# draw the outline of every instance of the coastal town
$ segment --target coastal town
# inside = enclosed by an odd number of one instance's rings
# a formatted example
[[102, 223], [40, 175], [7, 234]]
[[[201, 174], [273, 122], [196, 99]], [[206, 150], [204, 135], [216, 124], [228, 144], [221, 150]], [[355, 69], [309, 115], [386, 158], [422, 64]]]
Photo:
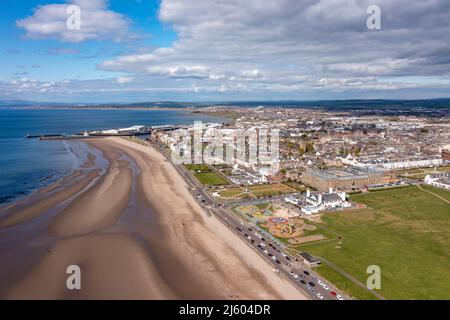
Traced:
[[396, 307], [395, 299], [409, 301], [408, 306], [398, 306], [402, 315], [422, 310], [420, 301], [450, 301], [450, 41], [450, 1], [366, 0], [134, 0], [26, 0], [3, 1], [0, 97], [0, 300], [140, 300], [143, 310], [117, 306], [100, 310], [128, 317], [135, 311], [177, 319], [251, 318], [278, 319], [311, 315], [326, 318], [347, 317], [368, 300], [390, 300], [371, 305], [374, 317], [386, 316], [385, 307]]
[[[208, 214], [219, 216], [238, 231], [242, 238], [272, 263], [277, 272], [284, 272], [312, 297], [319, 299], [342, 298], [346, 295], [319, 275], [321, 268], [330, 268], [366, 291], [362, 296], [381, 299], [385, 298], [341, 271], [339, 267], [315, 254], [314, 245], [335, 240], [338, 249], [344, 240], [342, 235], [330, 234], [329, 230], [323, 230], [322, 221], [329, 216], [357, 213], [372, 210], [365, 201], [358, 201], [366, 196], [395, 192], [405, 196], [412, 190], [423, 190], [432, 195], [431, 201], [443, 203], [448, 211], [449, 200], [445, 190], [450, 190], [450, 123], [448, 117], [440, 118], [412, 116], [348, 116], [313, 110], [294, 110], [278, 108], [222, 108], [212, 107], [202, 112], [226, 114], [234, 117], [232, 122], [220, 124], [204, 124], [203, 133], [212, 128], [227, 131], [235, 129], [270, 128], [280, 130], [280, 151], [278, 157], [279, 169], [276, 173], [267, 169], [267, 164], [238, 161], [233, 164], [193, 164], [189, 162], [177, 166], [186, 180], [190, 182], [190, 191]], [[155, 145], [169, 158], [180, 142], [171, 130], [159, 130], [155, 129], [146, 140]], [[194, 126], [186, 126], [175, 130], [186, 130], [193, 136]], [[224, 142], [224, 146], [231, 143], [229, 139]], [[270, 242], [268, 247], [261, 239]], [[313, 278], [303, 279], [311, 274]], [[356, 293], [345, 290], [351, 295]]]
[[[87, 131], [71, 135], [30, 135], [26, 137], [47, 140], [85, 141], [96, 144], [97, 139], [119, 138], [139, 147], [155, 148], [173, 166], [184, 181], [186, 189], [208, 218], [216, 218], [270, 265], [276, 276], [285, 279], [310, 299], [324, 300], [371, 299], [388, 299], [390, 295], [370, 287], [362, 280], [361, 273], [370, 263], [386, 265], [384, 254], [364, 260], [352, 259], [352, 255], [359, 243], [369, 242], [369, 250], [376, 250], [382, 237], [391, 231], [398, 235], [398, 230], [409, 226], [411, 215], [420, 221], [428, 221], [426, 232], [445, 233], [446, 228], [431, 220], [430, 214], [447, 215], [449, 211], [450, 169], [450, 119], [446, 116], [408, 114], [401, 116], [364, 114], [359, 116], [324, 110], [263, 107], [214, 107], [199, 108], [188, 112], [226, 117], [229, 121], [210, 123], [195, 122], [191, 125], [134, 125], [129, 127]], [[378, 228], [378, 218], [381, 223], [392, 220], [396, 223], [367, 237], [365, 228]], [[347, 272], [353, 261], [361, 268], [354, 273]], [[276, 135], [260, 135], [272, 130]], [[375, 219], [373, 224], [367, 224], [367, 220]], [[345, 263], [335, 263], [344, 257]], [[237, 133], [247, 134], [244, 139]], [[399, 264], [403, 258], [398, 254]], [[252, 152], [258, 159], [252, 159]]]

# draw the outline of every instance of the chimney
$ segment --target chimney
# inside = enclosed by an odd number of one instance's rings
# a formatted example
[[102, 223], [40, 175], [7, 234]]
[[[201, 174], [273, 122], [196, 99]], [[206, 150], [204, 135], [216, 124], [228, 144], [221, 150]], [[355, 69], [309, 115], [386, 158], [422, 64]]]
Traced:
[[306, 193], [306, 197], [309, 198], [310, 196], [310, 189], [307, 189]]
[[333, 187], [329, 187], [329, 192], [330, 194], [333, 193]]

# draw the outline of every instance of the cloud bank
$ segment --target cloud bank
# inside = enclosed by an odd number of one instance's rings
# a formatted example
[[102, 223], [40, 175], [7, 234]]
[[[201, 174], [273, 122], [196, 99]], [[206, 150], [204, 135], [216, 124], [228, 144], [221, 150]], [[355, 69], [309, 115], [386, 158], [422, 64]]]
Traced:
[[[26, 32], [26, 36], [32, 39], [56, 39], [65, 42], [77, 43], [89, 40], [113, 39], [117, 42], [126, 38], [130, 22], [125, 16], [107, 9], [106, 0], [72, 0], [64, 4], [52, 4], [39, 6], [34, 10], [33, 15], [17, 21], [16, 23], [18, 27], [23, 28]], [[80, 11], [80, 25], [79, 29], [71, 29], [67, 27], [67, 22], [73, 11], [67, 10], [71, 4], [79, 7]]]
[[[170, 46], [141, 50], [104, 61], [96, 66], [99, 70], [120, 73], [122, 78], [112, 78], [107, 90], [120, 85], [114, 90], [146, 93], [160, 91], [162, 95], [173, 91], [174, 99], [183, 91], [190, 100], [205, 99], [280, 99], [334, 98], [378, 98], [382, 97], [415, 98], [450, 95], [450, 42], [446, 40], [450, 35], [450, 2], [445, 0], [416, 1], [402, 0], [248, 0], [161, 0], [158, 19], [178, 33], [178, 40]], [[53, 37], [72, 42], [104, 38], [116, 39], [122, 36], [121, 30], [126, 30], [130, 23], [122, 15], [107, 10], [105, 1], [74, 0], [70, 3], [78, 3], [89, 18], [85, 29], [79, 34], [67, 33], [61, 25], [63, 18], [61, 5], [50, 5], [38, 7], [32, 16], [18, 22], [32, 38]], [[381, 30], [368, 30], [366, 23], [368, 6], [377, 4], [381, 10]], [[105, 85], [104, 80], [95, 83]]]

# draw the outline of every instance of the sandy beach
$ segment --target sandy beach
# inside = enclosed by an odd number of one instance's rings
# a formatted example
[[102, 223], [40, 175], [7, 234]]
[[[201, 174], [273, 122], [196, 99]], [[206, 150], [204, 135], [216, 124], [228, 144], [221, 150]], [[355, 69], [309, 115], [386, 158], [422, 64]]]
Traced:
[[[102, 138], [89, 140], [90, 146], [100, 151], [109, 164], [103, 168], [98, 167], [94, 156], [90, 156], [83, 169], [55, 185], [30, 198], [0, 209], [0, 297], [9, 299], [305, 299], [304, 295], [289, 282], [274, 273], [271, 266], [224, 225], [213, 216], [207, 216], [188, 191], [185, 183], [176, 170], [161, 154], [152, 148], [119, 138]], [[81, 268], [82, 290], [68, 290], [66, 286], [66, 268], [70, 265], [77, 265]]]

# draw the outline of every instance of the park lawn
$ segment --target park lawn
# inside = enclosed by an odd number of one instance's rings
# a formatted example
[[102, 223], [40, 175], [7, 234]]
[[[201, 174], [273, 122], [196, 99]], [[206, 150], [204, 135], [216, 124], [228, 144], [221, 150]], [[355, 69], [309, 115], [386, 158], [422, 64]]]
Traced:
[[203, 164], [185, 164], [185, 166], [188, 170], [193, 171], [208, 172], [212, 170], [207, 166], [209, 165]]
[[213, 172], [198, 172], [200, 173], [195, 173], [194, 176], [201, 184], [209, 186], [212, 185], [227, 185], [228, 183], [227, 181], [215, 173]]
[[[376, 291], [386, 298], [391, 299], [450, 299], [450, 239], [448, 235], [450, 231], [450, 206], [442, 200], [415, 187], [397, 189], [359, 194], [350, 196], [353, 201], [366, 204], [370, 209], [344, 211], [324, 214], [322, 218], [324, 227], [333, 231], [342, 237], [342, 245], [338, 247], [338, 240], [329, 242], [319, 242], [300, 245], [300, 249], [326, 259], [364, 283], [368, 276], [366, 272], [368, 265], [378, 265], [381, 269], [381, 289]], [[358, 292], [352, 294], [358, 298]]]
[[244, 192], [245, 191], [240, 188], [229, 188], [231, 189], [226, 189], [219, 192], [220, 196], [223, 197], [228, 198], [235, 197], [235, 196], [243, 194]]
[[[305, 224], [313, 225], [317, 228], [314, 230], [304, 230], [302, 236], [302, 237], [307, 236], [318, 235], [322, 235], [326, 237], [326, 241], [329, 239], [337, 239], [339, 235], [334, 232], [335, 231], [328, 228], [323, 224], [306, 220], [307, 219], [303, 219], [303, 220]], [[319, 242], [321, 241], [325, 241], [323, 240], [319, 240]]]
[[307, 188], [302, 184], [297, 182], [285, 182], [284, 185], [285, 185], [296, 190], [298, 192], [305, 192]]
[[449, 201], [450, 201], [450, 191], [434, 187], [427, 185], [421, 185], [422, 188], [426, 190], [430, 191], [440, 196]]
[[363, 300], [377, 300], [378, 298], [373, 294], [369, 291], [359, 286], [339, 273], [333, 269], [326, 265], [322, 264], [315, 271], [332, 283], [340, 290], [352, 298]]
[[296, 192], [296, 191], [289, 187], [283, 184], [268, 184], [266, 185], [257, 185], [248, 187], [248, 190], [256, 197], [263, 197], [277, 195]]

